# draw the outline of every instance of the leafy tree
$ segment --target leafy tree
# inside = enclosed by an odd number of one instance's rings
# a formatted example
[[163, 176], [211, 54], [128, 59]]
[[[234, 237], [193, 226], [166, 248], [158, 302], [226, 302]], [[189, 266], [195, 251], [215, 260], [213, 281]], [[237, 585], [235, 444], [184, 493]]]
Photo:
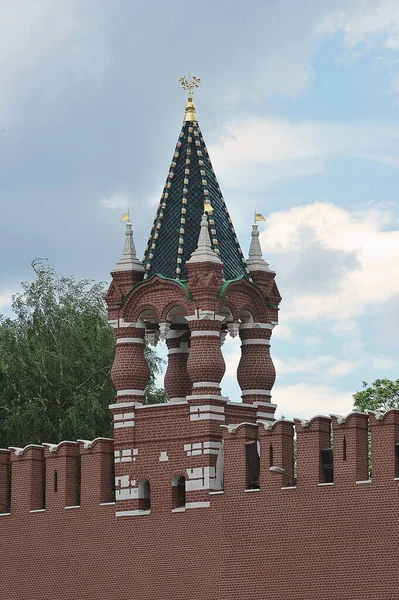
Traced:
[[[110, 377], [115, 347], [113, 332], [109, 326], [104, 302], [105, 284], [86, 280], [78, 281], [74, 278], [59, 276], [44, 260], [38, 259], [31, 263], [37, 277], [33, 283], [22, 282], [23, 292], [13, 296], [12, 308], [17, 318], [5, 318], [0, 315], [0, 448], [12, 445], [23, 446], [29, 443], [56, 442], [66, 439], [92, 439], [99, 436], [112, 436], [111, 420], [108, 404], [115, 402], [115, 393]], [[146, 346], [145, 351], [151, 374], [150, 381], [146, 391], [146, 402], [157, 403], [166, 401], [165, 391], [155, 388], [155, 379], [162, 361]]]
[[393, 408], [399, 408], [399, 378], [395, 381], [387, 379], [378, 379], [370, 385], [366, 382], [363, 381], [363, 390], [357, 392], [353, 395], [354, 401], [354, 408], [361, 411], [370, 410], [381, 412], [385, 412]]

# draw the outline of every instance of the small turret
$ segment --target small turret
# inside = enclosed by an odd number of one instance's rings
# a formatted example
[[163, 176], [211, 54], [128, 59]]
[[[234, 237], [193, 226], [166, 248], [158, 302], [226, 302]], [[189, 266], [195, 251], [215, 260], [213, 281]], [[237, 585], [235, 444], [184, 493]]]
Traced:
[[271, 271], [267, 262], [263, 259], [262, 252], [259, 237], [258, 225], [256, 223], [252, 225], [252, 231], [251, 235], [252, 237], [249, 252], [247, 263], [248, 268], [251, 272], [254, 271]]
[[142, 262], [138, 259], [137, 259], [135, 246], [133, 237], [132, 224], [130, 220], [126, 222], [125, 241], [124, 249], [122, 258], [118, 261], [115, 267], [112, 272], [129, 271], [136, 271], [144, 274], [144, 268]]

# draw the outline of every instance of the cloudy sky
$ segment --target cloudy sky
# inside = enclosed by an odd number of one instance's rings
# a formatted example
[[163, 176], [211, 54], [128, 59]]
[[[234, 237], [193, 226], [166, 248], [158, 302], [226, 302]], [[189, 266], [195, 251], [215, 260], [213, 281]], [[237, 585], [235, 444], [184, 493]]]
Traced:
[[[278, 328], [274, 329], [272, 351], [278, 373], [273, 399], [286, 417], [350, 412], [354, 392], [378, 377], [398, 378], [399, 296], [399, 0], [205, 0], [195, 4], [174, 0], [0, 0], [0, 311], [10, 316], [10, 296], [19, 290], [20, 281], [32, 279], [31, 260], [46, 256], [60, 274], [109, 281], [109, 271], [121, 255], [124, 236], [120, 216], [128, 206], [133, 216], [136, 246], [142, 254], [183, 119], [185, 97], [176, 79], [190, 71], [203, 79], [196, 101], [201, 128], [243, 249], [247, 250], [254, 208], [266, 216], [261, 235], [264, 255], [275, 271], [283, 300]], [[238, 340], [229, 339], [224, 346], [227, 369], [222, 391], [238, 401], [235, 372], [240, 351]]]

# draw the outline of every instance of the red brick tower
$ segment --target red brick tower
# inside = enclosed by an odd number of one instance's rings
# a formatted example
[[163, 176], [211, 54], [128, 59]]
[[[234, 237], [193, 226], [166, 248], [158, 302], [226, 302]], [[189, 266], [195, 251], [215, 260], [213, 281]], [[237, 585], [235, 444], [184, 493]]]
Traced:
[[[189, 95], [184, 120], [142, 263], [136, 257], [130, 221], [127, 225], [124, 255], [111, 274], [113, 279], [107, 296], [110, 324], [115, 328], [116, 352], [112, 375], [117, 394], [116, 404], [110, 406], [114, 415], [117, 515], [142, 513], [148, 506], [149, 489], [156, 483], [165, 489], [173, 483], [172, 508], [180, 492], [176, 491], [186, 481], [186, 507], [208, 506], [208, 491], [220, 489], [222, 484], [220, 424], [247, 421], [272, 420], [275, 408], [270, 401], [275, 373], [269, 350], [271, 332], [276, 322], [280, 296], [274, 280], [275, 275], [263, 260], [255, 224], [248, 263], [244, 259], [233, 225], [223, 198], [199, 127], [192, 95], [198, 79], [182, 82]], [[144, 355], [145, 340], [155, 345], [159, 339], [165, 339], [168, 349], [168, 363], [165, 379], [165, 388], [169, 398], [168, 405], [149, 406], [142, 404], [149, 374]], [[227, 333], [234, 337], [239, 332], [242, 352], [237, 379], [241, 387], [243, 403], [233, 403], [221, 395], [220, 383], [226, 369], [221, 347]]]

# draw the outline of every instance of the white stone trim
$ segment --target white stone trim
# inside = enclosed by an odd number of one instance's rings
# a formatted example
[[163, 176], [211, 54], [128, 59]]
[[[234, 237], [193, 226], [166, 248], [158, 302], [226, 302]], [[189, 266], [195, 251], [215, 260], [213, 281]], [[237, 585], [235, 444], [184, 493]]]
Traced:
[[255, 390], [242, 390], [242, 396], [253, 395], [266, 395], [271, 396], [271, 390], [257, 389], [253, 389]]
[[220, 387], [220, 383], [216, 382], [210, 382], [205, 381], [203, 382], [197, 382], [193, 383], [193, 388], [206, 387], [214, 387], [218, 388]]
[[197, 406], [190, 406], [190, 413], [198, 412], [211, 411], [215, 412], [224, 413], [225, 411], [224, 406], [210, 405], [201, 405]]
[[100, 503], [99, 506], [108, 506], [115, 505], [115, 502], [109, 502], [105, 503]]
[[179, 513], [185, 512], [186, 508], [185, 506], [181, 506], [171, 510], [172, 513], [177, 513], [181, 512]]
[[270, 346], [270, 340], [262, 338], [254, 338], [252, 339], [248, 339], [242, 340], [242, 346], [247, 345], [263, 345]]
[[161, 451], [160, 454], [159, 458], [159, 462], [165, 462], [169, 460], [169, 458], [167, 452], [168, 451]]
[[224, 490], [219, 490], [217, 491], [211, 491], [210, 490], [209, 495], [220, 495], [224, 494]]
[[118, 319], [112, 319], [108, 320], [109, 327], [110, 325], [112, 328], [116, 328], [118, 325]]
[[274, 421], [275, 419], [273, 413], [257, 412], [256, 416], [256, 420], [270, 420]]
[[191, 332], [191, 337], [208, 336], [220, 337], [220, 331], [214, 330], [195, 330]]
[[334, 486], [334, 482], [331, 482], [327, 483], [318, 483], [318, 487], [321, 487]]
[[40, 513], [45, 512], [45, 508], [41, 508], [43, 509], [37, 509], [31, 510], [28, 512], [33, 513]]
[[[271, 402], [265, 402], [260, 401], [256, 402], [252, 402], [254, 403], [252, 405], [258, 409], [256, 410], [261, 410], [257, 407], [266, 407], [277, 408], [277, 404], [269, 403]], [[289, 421], [292, 423], [294, 423], [294, 421]], [[284, 419], [284, 421], [287, 421], [287, 419]]]
[[[116, 429], [124, 427], [133, 427], [135, 424], [135, 413], [133, 412], [125, 412], [127, 413], [122, 413], [114, 414], [114, 418], [113, 422], [114, 426], [114, 429]], [[116, 454], [113, 455], [116, 456]]]
[[117, 346], [119, 344], [131, 343], [132, 345], [133, 343], [140, 344], [144, 344], [144, 342], [143, 338], [136, 338], [126, 337], [124, 338], [118, 338], [116, 342]]
[[[196, 395], [190, 395], [186, 397], [187, 401], [192, 400], [217, 400], [226, 403], [228, 402], [228, 397], [221, 396], [208, 394], [204, 395], [200, 395], [198, 394]], [[239, 403], [235, 403], [233, 404], [237, 404]]]
[[216, 420], [225, 421], [225, 417], [226, 416], [213, 413], [200, 413], [196, 414], [191, 414], [190, 417], [190, 421], [207, 420]]
[[250, 322], [249, 322], [245, 322], [247, 323], [241, 323], [239, 327], [241, 329], [268, 329], [272, 330], [273, 328], [273, 324], [271, 323]]
[[111, 410], [120, 409], [118, 410], [123, 410], [127, 408], [136, 408], [141, 407], [141, 404], [136, 402], [120, 402], [122, 403], [111, 404], [107, 407]]
[[11, 516], [11, 512], [7, 512], [7, 513], [0, 512], [0, 517], [5, 516]]
[[215, 311], [208, 310], [196, 309], [196, 313], [193, 315], [188, 315], [185, 317], [187, 321], [200, 320], [211, 320], [222, 321], [225, 319], [225, 315], [219, 315], [214, 312]]
[[189, 353], [190, 349], [189, 348], [181, 347], [175, 347], [177, 348], [173, 348], [169, 349], [168, 354], [168, 355], [175, 354]]
[[356, 484], [368, 484], [372, 483], [372, 480], [370, 479], [366, 480], [362, 480], [356, 481]]
[[124, 396], [131, 395], [143, 397], [144, 396], [144, 392], [143, 390], [129, 389], [124, 389], [126, 390], [121, 390], [117, 391], [117, 396]]
[[[180, 397], [182, 398], [170, 398], [169, 400], [169, 404], [187, 404], [187, 401], [185, 397]], [[146, 406], [148, 406], [147, 404]]]
[[125, 427], [131, 427], [135, 426], [135, 421], [123, 421], [125, 422], [120, 422], [114, 423], [114, 429]]
[[120, 328], [125, 327], [133, 327], [143, 329], [145, 329], [145, 325], [144, 321], [130, 322], [125, 322], [123, 318], [120, 318], [119, 321], [119, 326]]
[[185, 508], [189, 509], [200, 508], [206, 508], [210, 507], [210, 502], [208, 501], [204, 501], [206, 502], [186, 502]]
[[151, 512], [151, 510], [129, 510], [125, 511], [116, 511], [115, 515], [116, 517], [129, 516], [149, 515]]
[[64, 508], [65, 510], [74, 509], [81, 508], [81, 506], [79, 505], [73, 505], [69, 506], [65, 506]]
[[252, 489], [245, 489], [244, 492], [245, 493], [260, 492], [260, 488], [256, 488]]

